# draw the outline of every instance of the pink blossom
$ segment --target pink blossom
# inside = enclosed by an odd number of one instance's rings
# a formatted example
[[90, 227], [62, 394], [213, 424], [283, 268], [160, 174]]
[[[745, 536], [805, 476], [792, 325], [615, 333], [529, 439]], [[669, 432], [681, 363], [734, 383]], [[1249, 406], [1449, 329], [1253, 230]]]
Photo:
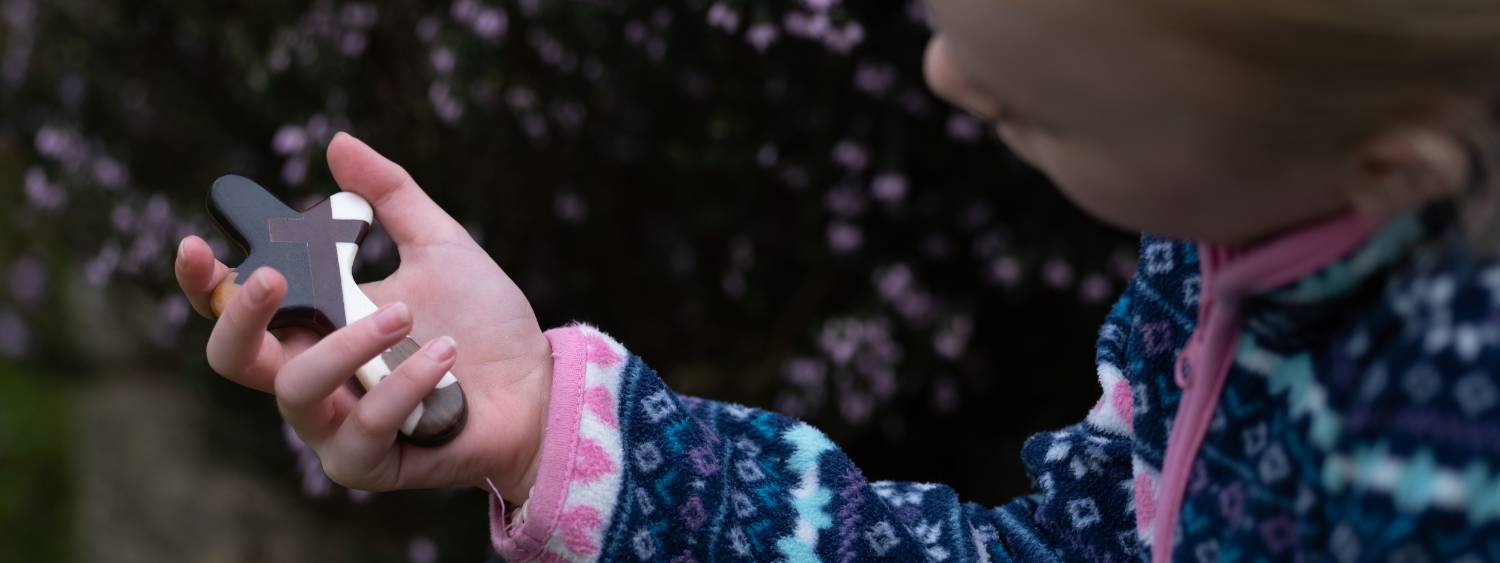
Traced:
[[841, 416], [850, 423], [859, 424], [865, 422], [873, 412], [875, 405], [874, 400], [867, 394], [856, 392], [846, 392], [839, 396], [838, 405]]
[[858, 227], [846, 222], [839, 221], [830, 224], [827, 231], [827, 238], [830, 249], [837, 254], [848, 254], [857, 250], [863, 245], [863, 233]]
[[790, 416], [795, 417], [806, 416], [806, 407], [804, 402], [799, 397], [785, 393], [777, 396], [774, 402], [774, 411]]
[[779, 159], [778, 149], [776, 145], [767, 143], [761, 146], [758, 150], [756, 156], [757, 163], [763, 168], [770, 168], [776, 165]]
[[950, 377], [940, 377], [934, 382], [932, 392], [932, 403], [934, 408], [940, 412], [949, 413], [954, 411], [958, 408], [960, 400], [960, 393], [956, 381]]
[[463, 114], [464, 110], [460, 102], [452, 93], [448, 83], [439, 81], [432, 84], [429, 89], [428, 96], [435, 114], [443, 121], [450, 124], [456, 123]]
[[857, 172], [862, 170], [867, 166], [869, 159], [868, 151], [865, 147], [850, 139], [843, 139], [838, 142], [833, 149], [832, 158], [839, 165], [851, 171]]
[[451, 50], [444, 46], [440, 46], [432, 50], [429, 56], [429, 61], [434, 70], [441, 75], [448, 75], [453, 71], [456, 65], [456, 60]]
[[913, 273], [908, 265], [899, 263], [882, 270], [877, 271], [875, 275], [875, 284], [882, 297], [892, 302], [912, 289], [915, 285]]
[[586, 111], [584, 106], [576, 102], [568, 101], [561, 101], [559, 102], [554, 102], [551, 107], [551, 113], [554, 119], [566, 130], [573, 131], [580, 128], [586, 116]]
[[968, 143], [977, 142], [982, 134], [981, 122], [974, 117], [961, 113], [952, 113], [948, 119], [946, 126], [946, 130], [949, 137], [955, 140]]
[[289, 448], [296, 456], [296, 466], [302, 477], [302, 486], [304, 494], [310, 497], [317, 498], [327, 496], [333, 485], [322, 469], [321, 462], [313, 450], [304, 443], [289, 424], [282, 423], [283, 436]]
[[527, 110], [533, 108], [536, 104], [537, 98], [534, 92], [529, 88], [522, 86], [513, 86], [506, 91], [505, 98], [507, 105], [514, 110]]
[[864, 61], [857, 65], [854, 74], [854, 83], [857, 89], [869, 95], [877, 97], [883, 96], [890, 91], [896, 82], [897, 74], [896, 68], [888, 63]]
[[283, 164], [281, 175], [283, 181], [286, 185], [293, 186], [300, 186], [305, 179], [307, 170], [307, 159], [299, 154], [286, 160]]
[[991, 280], [1003, 287], [1012, 288], [1019, 284], [1023, 274], [1020, 262], [1013, 257], [1006, 255], [991, 261], [989, 275]]
[[584, 200], [572, 192], [565, 191], [558, 194], [554, 203], [554, 210], [558, 217], [566, 222], [575, 224], [580, 223], [586, 219], [588, 214], [588, 209]]
[[803, 4], [811, 10], [815, 12], [827, 12], [833, 5], [837, 4], [840, 0], [803, 0]]
[[821, 387], [824, 383], [827, 373], [825, 365], [816, 358], [796, 358], [788, 362], [784, 371], [789, 382], [800, 387], [807, 388]]
[[111, 215], [111, 224], [115, 230], [121, 233], [128, 233], [134, 225], [135, 219], [135, 215], [134, 210], [127, 204], [122, 202], [116, 204], [112, 210]]
[[738, 30], [739, 22], [739, 14], [733, 10], [730, 6], [723, 2], [716, 2], [709, 10], [707, 15], [708, 23], [712, 26], [717, 27], [728, 33], [733, 33]]
[[830, 28], [830, 23], [827, 15], [822, 13], [810, 14], [799, 12], [790, 12], [784, 18], [784, 28], [789, 35], [810, 39], [821, 39]]
[[644, 42], [648, 30], [646, 25], [639, 21], [633, 20], [626, 23], [623, 29], [623, 35], [627, 42], [633, 45], [638, 45]]
[[23, 321], [15, 312], [8, 310], [0, 310], [0, 357], [13, 358], [18, 358], [26, 354], [29, 347], [29, 331]]
[[84, 268], [85, 280], [94, 287], [102, 287], [114, 273], [119, 263], [121, 251], [117, 242], [109, 240], [99, 252], [85, 263]]
[[834, 51], [841, 54], [847, 54], [862, 42], [864, 38], [864, 27], [858, 22], [849, 22], [840, 30], [829, 28], [822, 36], [824, 44]]
[[415, 32], [418, 38], [424, 42], [432, 42], [436, 37], [441, 25], [437, 19], [429, 16], [421, 18], [418, 22], [415, 28]]
[[454, 20], [462, 24], [470, 24], [476, 19], [482, 6], [477, 0], [456, 0], [452, 5], [450, 9], [450, 14]]
[[887, 204], [897, 204], [905, 199], [908, 189], [908, 183], [906, 177], [900, 174], [891, 172], [886, 172], [878, 175], [871, 181], [871, 191], [874, 198]]
[[493, 8], [486, 7], [479, 10], [471, 23], [471, 28], [480, 39], [489, 42], [498, 41], [505, 33], [508, 27], [508, 19], [503, 11]]
[[533, 141], [540, 141], [546, 138], [548, 132], [548, 128], [546, 120], [542, 115], [533, 112], [529, 112], [521, 116], [522, 129], [526, 133], [527, 137]]
[[1005, 237], [1000, 232], [990, 231], [979, 236], [973, 240], [972, 245], [974, 255], [978, 258], [990, 258], [998, 255], [1007, 249], [1008, 243]]
[[149, 336], [156, 345], [162, 348], [169, 348], [174, 344], [178, 331], [187, 319], [189, 306], [185, 298], [179, 294], [169, 294], [159, 302]]
[[779, 32], [774, 24], [763, 22], [752, 25], [746, 30], [746, 41], [758, 51], [764, 52], [773, 44], [775, 43], [779, 36]]
[[284, 155], [301, 152], [307, 144], [308, 139], [304, 129], [296, 125], [287, 124], [279, 128], [273, 136], [272, 147], [277, 154]]
[[30, 256], [22, 256], [11, 265], [8, 282], [11, 294], [20, 305], [27, 306], [34, 306], [40, 303], [45, 295], [47, 287], [47, 274], [40, 261]]
[[1105, 275], [1095, 272], [1084, 277], [1079, 286], [1079, 293], [1081, 301], [1086, 304], [1098, 304], [1108, 300], [1111, 296], [1113, 289], [1112, 285]]
[[378, 7], [372, 4], [355, 2], [343, 5], [340, 14], [340, 22], [345, 26], [362, 29], [367, 29], [373, 26], [378, 20]]
[[1075, 275], [1073, 269], [1067, 262], [1060, 258], [1055, 257], [1047, 260], [1042, 267], [1042, 280], [1049, 287], [1055, 289], [1065, 289], [1073, 283]]
[[348, 31], [343, 34], [339, 42], [339, 49], [342, 54], [347, 57], [354, 58], [362, 54], [367, 46], [367, 39], [365, 33], [358, 31]]
[[950, 361], [957, 360], [966, 348], [972, 333], [972, 320], [966, 316], [956, 316], [934, 335], [933, 340], [934, 349], [939, 356]]
[[829, 212], [839, 217], [854, 217], [863, 213], [867, 205], [864, 193], [852, 186], [844, 185], [828, 191], [825, 195], [825, 205]]
[[893, 301], [893, 305], [902, 318], [915, 325], [923, 325], [929, 322], [936, 309], [936, 303], [931, 295], [922, 291], [910, 291], [900, 295]]
[[124, 186], [128, 181], [128, 173], [124, 166], [116, 160], [107, 156], [101, 156], [93, 161], [93, 176], [98, 185], [107, 190], [114, 191]]
[[41, 211], [56, 211], [61, 209], [66, 202], [67, 198], [66, 194], [61, 187], [50, 182], [45, 173], [39, 166], [31, 166], [27, 171], [24, 181], [25, 190], [29, 204]]

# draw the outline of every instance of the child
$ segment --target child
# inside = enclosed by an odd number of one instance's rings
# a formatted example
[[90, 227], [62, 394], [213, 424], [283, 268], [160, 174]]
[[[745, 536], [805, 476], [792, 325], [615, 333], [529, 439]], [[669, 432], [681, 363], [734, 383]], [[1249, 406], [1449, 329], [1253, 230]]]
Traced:
[[[771, 412], [675, 395], [639, 359], [600, 331], [578, 324], [543, 333], [515, 285], [401, 168], [345, 134], [328, 146], [329, 166], [341, 188], [365, 195], [401, 250], [400, 270], [366, 289], [382, 312], [316, 342], [308, 333], [265, 334], [265, 326], [286, 285], [274, 271], [255, 272], [215, 326], [206, 351], [212, 367], [234, 381], [275, 393], [282, 413], [338, 483], [373, 490], [467, 484], [491, 489], [494, 545], [508, 560], [1127, 560], [1500, 560], [1500, 325], [1500, 276], [1487, 241], [1500, 90], [1500, 3], [1477, 0], [1216, 2], [1205, 0], [933, 0], [927, 79], [940, 95], [996, 123], [1004, 140], [1088, 211], [1114, 224], [1156, 233], [1143, 237], [1138, 274], [1104, 322], [1096, 350], [1103, 397], [1078, 425], [1032, 437], [1021, 452], [1037, 491], [996, 508], [966, 504], [944, 485], [866, 481], [847, 457], [814, 428]], [[423, 451], [393, 439], [403, 418], [448, 368], [463, 379], [471, 411], [467, 429], [447, 447]], [[429, 343], [384, 383], [358, 400], [342, 386], [355, 367], [409, 332]], [[188, 238], [178, 251], [178, 280], [198, 310], [226, 271], [199, 238]]]

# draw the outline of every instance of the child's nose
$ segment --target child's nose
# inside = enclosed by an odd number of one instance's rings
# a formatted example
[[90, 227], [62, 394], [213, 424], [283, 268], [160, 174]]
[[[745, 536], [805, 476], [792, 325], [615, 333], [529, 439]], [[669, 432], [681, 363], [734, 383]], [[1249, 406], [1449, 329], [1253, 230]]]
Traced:
[[987, 121], [994, 122], [1003, 118], [1001, 107], [993, 93], [987, 91], [961, 68], [952, 54], [950, 42], [942, 33], [937, 33], [927, 44], [924, 55], [924, 76], [929, 87], [935, 94], [953, 104], [974, 114]]

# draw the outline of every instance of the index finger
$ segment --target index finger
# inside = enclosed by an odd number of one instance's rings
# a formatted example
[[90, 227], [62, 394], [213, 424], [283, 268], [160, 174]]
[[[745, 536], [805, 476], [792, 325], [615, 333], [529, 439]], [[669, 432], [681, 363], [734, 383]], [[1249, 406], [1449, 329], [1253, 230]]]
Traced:
[[177, 281], [195, 311], [206, 318], [214, 318], [209, 302], [211, 293], [230, 272], [229, 268], [214, 257], [211, 249], [204, 240], [196, 236], [188, 236], [180, 242], [174, 268]]

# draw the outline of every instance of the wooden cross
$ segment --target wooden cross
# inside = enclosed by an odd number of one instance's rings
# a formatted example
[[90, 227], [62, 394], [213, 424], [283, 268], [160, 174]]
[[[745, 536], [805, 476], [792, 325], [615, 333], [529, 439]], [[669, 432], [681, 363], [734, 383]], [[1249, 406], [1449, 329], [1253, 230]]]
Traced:
[[[211, 309], [218, 316], [236, 289], [256, 269], [263, 266], [276, 269], [287, 279], [287, 293], [268, 328], [304, 327], [325, 335], [373, 313], [377, 308], [353, 280], [352, 273], [353, 260], [373, 221], [373, 211], [363, 198], [350, 192], [339, 192], [301, 212], [293, 210], [252, 180], [230, 175], [219, 178], [211, 187], [208, 204], [210, 215], [219, 230], [247, 255], [214, 292]], [[408, 418], [401, 431], [413, 444], [436, 447], [452, 439], [462, 427], [466, 417], [465, 400], [456, 378], [449, 372]], [[409, 336], [357, 370], [355, 375], [366, 389], [371, 389], [420, 348]]]

